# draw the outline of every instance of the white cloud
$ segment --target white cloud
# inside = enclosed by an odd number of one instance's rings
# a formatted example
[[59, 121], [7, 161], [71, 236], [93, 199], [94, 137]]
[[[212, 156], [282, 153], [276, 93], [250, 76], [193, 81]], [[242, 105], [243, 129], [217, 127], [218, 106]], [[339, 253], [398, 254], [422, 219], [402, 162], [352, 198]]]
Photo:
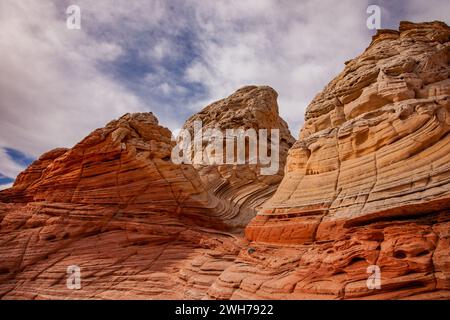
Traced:
[[345, 61], [362, 51], [370, 41], [365, 23], [366, 17], [364, 2], [342, 1], [338, 4], [334, 1], [304, 1], [300, 2], [288, 1], [268, 1], [260, 2], [243, 1], [241, 2], [221, 3], [217, 9], [211, 5], [199, 6], [197, 15], [200, 37], [203, 42], [201, 58], [194, 62], [186, 71], [186, 79], [202, 83], [208, 87], [211, 97], [220, 98], [228, 95], [241, 86], [249, 84], [266, 84], [275, 88], [279, 93], [280, 114], [290, 123], [292, 132], [295, 136], [303, 119], [304, 111], [310, 101], [343, 67]]
[[7, 189], [12, 187], [13, 183], [10, 183], [6, 184], [1, 184], [0, 187], [0, 191], [3, 190]]
[[[280, 114], [288, 121], [293, 135], [297, 135], [303, 121], [305, 109], [317, 93], [344, 68], [344, 62], [362, 53], [370, 42], [373, 31], [367, 29], [366, 22], [368, 15], [366, 11], [369, 2], [348, 0], [338, 1], [271, 1], [236, 1], [204, 4], [196, 7], [198, 31], [202, 44], [201, 58], [194, 61], [186, 71], [186, 79], [204, 84], [209, 90], [209, 96], [204, 102], [226, 96], [241, 86], [248, 84], [267, 84], [275, 88], [279, 94]], [[383, 6], [391, 5], [386, 10], [390, 15], [385, 22], [393, 24], [397, 29], [400, 19], [418, 21], [441, 19], [448, 20], [446, 13], [450, 11], [450, 2], [433, 0], [425, 5], [422, 1], [416, 0], [406, 3], [388, 2], [379, 4]], [[195, 106], [196, 111], [200, 106]]]
[[[193, 113], [213, 101], [227, 96], [240, 87], [250, 84], [270, 85], [278, 91], [280, 112], [290, 125], [292, 134], [296, 136], [302, 123], [305, 109], [313, 98], [344, 66], [344, 62], [362, 52], [370, 41], [371, 32], [366, 27], [368, 1], [346, 0], [338, 1], [241, 0], [225, 1], [190, 1], [138, 0], [132, 1], [76, 0], [82, 11], [81, 30], [67, 30], [65, 26], [65, 7], [72, 3], [68, 1], [1, 0], [0, 5], [0, 147], [8, 146], [36, 156], [49, 149], [60, 146], [70, 147], [94, 129], [127, 112], [151, 110], [159, 117], [161, 124], [173, 129], [179, 127], [186, 119], [185, 114]], [[411, 0], [406, 3], [387, 1], [371, 1], [383, 7], [382, 26], [398, 27], [398, 20], [424, 21], [440, 19], [448, 22], [450, 2], [437, 0]], [[127, 55], [131, 48], [153, 69], [151, 73], [144, 73], [137, 84], [104, 67], [114, 68], [116, 61]], [[199, 84], [206, 89], [206, 94], [195, 96], [185, 82]], [[6, 161], [0, 168], [13, 174], [19, 169]], [[154, 104], [166, 97], [173, 98], [169, 103]], [[182, 68], [179, 75], [172, 72], [177, 68]], [[177, 96], [186, 97], [183, 101], [174, 100]]]
[[[381, 6], [386, 8], [381, 12], [388, 15], [388, 19], [392, 21], [409, 20], [407, 21], [422, 22], [438, 20], [450, 24], [450, 18], [449, 14], [450, 10], [450, 2], [445, 0], [429, 0], [425, 1], [419, 0], [412, 0], [405, 3], [401, 12], [393, 10], [392, 4], [387, 1], [381, 2]], [[397, 27], [391, 21], [392, 27]]]
[[0, 94], [2, 98], [0, 102], [0, 146], [8, 146], [36, 156], [49, 149], [60, 146], [71, 146], [80, 140], [92, 130], [125, 113], [140, 110], [144, 107], [140, 99], [128, 91], [117, 82], [106, 76], [96, 67], [100, 62], [115, 60], [123, 51], [117, 44], [94, 39], [81, 30], [68, 30], [65, 26], [64, 10], [59, 10], [52, 2], [30, 1], [14, 1], [7, 0], [0, 3], [0, 51], [2, 55], [0, 66], [2, 73], [0, 80]]
[[172, 42], [166, 38], [157, 40], [154, 44], [150, 44], [149, 50], [141, 53], [141, 54], [148, 59], [149, 63], [155, 61], [160, 62], [164, 59], [174, 59], [179, 58], [182, 53], [176, 44]]
[[24, 170], [25, 168], [14, 161], [12, 160], [3, 148], [0, 148], [0, 174], [1, 174], [9, 178], [14, 178], [18, 175], [17, 174]]

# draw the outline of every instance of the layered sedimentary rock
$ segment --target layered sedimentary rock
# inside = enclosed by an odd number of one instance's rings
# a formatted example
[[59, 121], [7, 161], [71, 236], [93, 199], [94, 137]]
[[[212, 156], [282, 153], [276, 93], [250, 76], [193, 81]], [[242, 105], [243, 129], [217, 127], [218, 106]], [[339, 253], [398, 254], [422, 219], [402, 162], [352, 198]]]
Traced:
[[[18, 176], [13, 187], [0, 193], [0, 245], [2, 249], [0, 267], [0, 295], [4, 298], [30, 298], [35, 299], [60, 298], [203, 298], [209, 286], [226, 267], [231, 265], [242, 246], [242, 235], [226, 232], [242, 230], [242, 221], [249, 221], [255, 214], [254, 209], [236, 213], [234, 201], [239, 199], [237, 193], [231, 198], [213, 191], [210, 184], [203, 183], [204, 172], [200, 175], [191, 164], [173, 164], [171, 154], [175, 143], [169, 130], [159, 125], [157, 119], [150, 113], [126, 115], [93, 132], [71, 149], [55, 149], [43, 155]], [[267, 107], [279, 123], [271, 123], [277, 128], [281, 126], [288, 133], [285, 122], [277, 115], [276, 94], [272, 88], [255, 88], [256, 92], [248, 97], [239, 107], [257, 113], [259, 108], [265, 113]], [[260, 180], [269, 182], [251, 188], [242, 188], [240, 208], [253, 208], [252, 203], [265, 200], [273, 193], [281, 177], [277, 176], [273, 181], [268, 178]], [[72, 265], [80, 266], [82, 274], [82, 290], [71, 290], [66, 286], [67, 268]], [[237, 175], [246, 173], [245, 163], [230, 174], [230, 182]], [[240, 96], [242, 90], [220, 104], [224, 109]], [[285, 162], [288, 146], [283, 145], [281, 162]], [[238, 124], [231, 123], [228, 128], [236, 128]], [[239, 222], [232, 221], [238, 215]]]
[[[450, 111], [449, 96], [450, 28], [441, 22], [415, 24], [403, 21], [399, 31], [380, 30], [364, 53], [347, 63], [345, 69], [318, 94], [307, 109], [304, 128], [284, 159], [292, 140], [285, 122], [278, 116], [277, 95], [270, 87], [244, 87], [229, 97], [210, 105], [186, 122], [184, 129], [194, 135], [195, 121], [202, 120], [203, 129], [278, 129], [280, 133], [280, 167], [270, 175], [261, 174], [262, 164], [252, 164], [246, 155], [244, 164], [208, 163], [177, 164], [172, 161], [174, 142], [169, 131], [160, 126], [152, 114], [129, 114], [92, 133], [72, 149], [57, 149], [45, 154], [18, 177], [12, 189], [0, 192], [0, 297], [5, 299], [24, 298], [34, 299], [71, 298], [120, 299], [139, 298], [218, 299], [254, 298], [291, 299], [450, 299], [450, 164], [449, 151]], [[72, 290], [66, 286], [67, 267], [72, 265], [81, 267], [81, 290]], [[207, 135], [199, 143], [207, 148], [212, 143]], [[254, 216], [257, 209], [257, 214], [241, 234], [241, 227]]]
[[[185, 293], [183, 280], [177, 274], [180, 266], [220, 244], [223, 248], [220, 256], [225, 260], [228, 251], [233, 252], [234, 248], [226, 246], [234, 237], [220, 232], [224, 227], [219, 219], [212, 219], [210, 215], [209, 196], [192, 166], [171, 164], [170, 156], [173, 145], [170, 131], [160, 126], [152, 113], [140, 114], [128, 114], [102, 128], [95, 131], [71, 149], [58, 149], [45, 154], [18, 177], [13, 188], [1, 193], [2, 201], [7, 202], [0, 205], [1, 218], [0, 241], [2, 250], [0, 268], [0, 292], [3, 298], [63, 298], [67, 297], [90, 298], [163, 297], [197, 297], [194, 288]], [[71, 265], [77, 265], [82, 269], [83, 290], [69, 290], [66, 286], [66, 268]], [[138, 291], [133, 290], [142, 280], [146, 283]], [[203, 232], [195, 231], [201, 227]]]
[[[275, 191], [283, 176], [287, 153], [295, 140], [291, 135], [285, 121], [278, 115], [277, 94], [272, 88], [265, 86], [248, 86], [240, 89], [227, 98], [215, 102], [190, 118], [183, 127], [193, 138], [196, 133], [195, 122], [202, 125], [202, 136], [200, 141], [204, 155], [192, 149], [192, 164], [196, 168], [205, 187], [213, 193], [220, 203], [217, 207], [218, 212], [223, 212], [222, 217], [228, 220], [236, 227], [245, 227], [256, 214], [256, 208], [264, 203]], [[215, 137], [211, 130], [216, 128], [224, 139], [219, 142], [222, 146], [222, 154], [219, 159], [215, 158], [215, 148], [211, 148], [215, 141]], [[269, 163], [261, 163], [260, 151], [265, 155], [277, 155], [273, 159], [268, 156]], [[237, 148], [240, 142], [242, 147], [242, 161], [238, 162], [239, 152]], [[227, 154], [229, 152], [234, 163], [227, 162]], [[272, 133], [277, 130], [276, 136], [272, 144]], [[231, 143], [232, 150], [228, 150], [227, 141]], [[249, 139], [253, 139], [258, 144], [252, 145]], [[233, 130], [227, 137], [227, 130]], [[254, 163], [250, 162], [254, 156]]]
[[0, 193], [0, 200], [8, 202], [27, 202], [33, 200], [33, 192], [27, 192], [29, 187], [33, 184], [37, 183], [41, 179], [43, 172], [47, 167], [50, 164], [57, 158], [69, 150], [65, 148], [57, 148], [46, 153], [42, 155], [39, 159], [35, 161], [24, 171], [19, 174], [16, 179], [14, 183], [14, 188], [12, 188], [5, 190]]
[[[291, 215], [290, 223], [278, 233], [285, 235], [290, 224], [297, 234], [286, 237], [287, 241], [295, 243], [330, 239], [342, 225], [404, 215], [423, 214], [425, 210], [435, 211], [448, 205], [447, 199], [450, 194], [450, 158], [449, 154], [450, 108], [449, 99], [450, 89], [449, 72], [450, 46], [448, 39], [450, 32], [446, 25], [438, 22], [427, 24], [401, 23], [400, 32], [381, 31], [374, 38], [368, 49], [359, 57], [348, 62], [344, 71], [331, 82], [310, 104], [305, 115], [306, 122], [299, 139], [289, 153], [286, 176], [274, 196], [265, 206], [257, 220], [274, 220], [279, 213]], [[279, 242], [273, 228], [267, 236], [263, 230], [249, 228], [249, 238]]]
[[173, 164], [170, 157], [173, 144], [171, 132], [167, 129], [158, 125], [157, 119], [150, 113], [128, 114], [93, 132], [71, 149], [56, 149], [44, 154], [17, 178], [12, 188], [1, 194], [3, 201], [15, 202], [39, 202], [46, 203], [53, 202], [84, 205], [118, 206], [125, 209], [128, 205], [139, 205], [143, 211], [173, 214], [183, 212], [184, 216], [192, 214], [202, 219], [204, 215], [202, 209], [208, 208], [208, 194], [202, 185], [196, 172], [191, 166]]
[[[246, 229], [246, 236], [264, 249], [258, 258], [270, 264], [282, 263], [286, 271], [282, 274], [274, 268], [262, 269], [259, 263], [251, 273], [261, 274], [246, 280], [261, 284], [250, 288], [247, 283], [241, 284], [236, 296], [255, 296], [255, 290], [263, 296], [275, 295], [300, 297], [309, 296], [348, 298], [368, 296], [386, 298], [413, 296], [419, 298], [450, 296], [449, 290], [450, 268], [448, 256], [450, 208], [450, 80], [450, 28], [439, 22], [417, 24], [402, 22], [399, 31], [380, 30], [364, 53], [347, 63], [345, 69], [318, 94], [308, 107], [299, 139], [289, 151], [285, 177], [276, 192]], [[382, 269], [382, 290], [369, 290], [366, 285], [367, 276], [366, 267], [376, 265]], [[244, 264], [255, 265], [249, 257]], [[279, 247], [286, 244], [289, 249]]]

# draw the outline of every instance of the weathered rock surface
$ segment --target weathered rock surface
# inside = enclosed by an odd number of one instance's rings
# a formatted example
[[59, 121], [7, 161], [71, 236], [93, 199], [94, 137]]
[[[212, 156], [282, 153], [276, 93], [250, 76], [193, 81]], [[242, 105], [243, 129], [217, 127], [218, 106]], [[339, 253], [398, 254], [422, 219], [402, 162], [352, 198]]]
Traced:
[[[247, 229], [249, 238], [267, 241], [300, 243], [309, 241], [333, 239], [335, 232], [347, 224], [418, 214], [448, 208], [450, 192], [450, 157], [449, 153], [450, 109], [449, 95], [450, 91], [450, 45], [448, 41], [450, 30], [445, 24], [437, 23], [425, 24], [401, 23], [400, 33], [382, 32], [375, 36], [369, 48], [359, 57], [347, 63], [345, 70], [331, 82], [313, 101], [307, 109], [306, 122], [299, 139], [289, 153], [286, 175], [275, 196], [267, 203], [252, 227]], [[267, 226], [284, 214], [292, 215], [292, 219], [276, 228], [256, 227], [259, 222]]]
[[[254, 207], [272, 195], [283, 174], [283, 166], [275, 177], [260, 178], [261, 182], [250, 188], [242, 185], [251, 172], [244, 163], [229, 170], [228, 176], [233, 188], [231, 197], [228, 191], [214, 192], [211, 185], [227, 185], [225, 176], [204, 179], [205, 171], [200, 170], [202, 177], [191, 164], [174, 164], [171, 159], [171, 152], [175, 144], [168, 129], [159, 126], [157, 119], [150, 113], [126, 115], [93, 132], [71, 149], [57, 149], [44, 154], [17, 178], [13, 188], [0, 192], [0, 245], [2, 249], [0, 267], [0, 295], [4, 298], [30, 298], [34, 299], [63, 298], [203, 298], [212, 282], [235, 258], [245, 240], [238, 233], [256, 213]], [[263, 124], [281, 127], [285, 138], [293, 142], [285, 123], [278, 115], [275, 92], [272, 88], [254, 87], [253, 93], [242, 96], [243, 90], [219, 103], [220, 107], [235, 107], [236, 99], [245, 98], [238, 106], [242, 111], [262, 112], [262, 116], [273, 116], [272, 123], [257, 122], [259, 115], [252, 119], [259, 129]], [[83, 290], [69, 290], [66, 286], [66, 268], [71, 265], [78, 265], [82, 271]], [[289, 146], [284, 141], [281, 160], [284, 164]], [[212, 119], [209, 124], [223, 125], [219, 119]], [[230, 123], [228, 128], [236, 128], [243, 123]], [[253, 179], [257, 180], [259, 175], [254, 167]], [[237, 234], [231, 234], [226, 230], [232, 230]]]
[[113, 206], [125, 208], [129, 205], [139, 205], [141, 209], [151, 212], [175, 214], [182, 211], [184, 215], [194, 215], [204, 220], [202, 208], [208, 208], [209, 196], [192, 166], [172, 164], [170, 157], [173, 145], [172, 136], [169, 130], [158, 125], [157, 119], [150, 113], [141, 114], [128, 114], [117, 120], [110, 122], [105, 128], [97, 129], [72, 149], [56, 149], [43, 155], [18, 177], [13, 188], [1, 194], [2, 201], [21, 202], [21, 198], [29, 202], [58, 203]]
[[[182, 128], [188, 130], [193, 138], [195, 132], [194, 123], [199, 120], [203, 127], [203, 133], [202, 146], [206, 150], [215, 143], [214, 136], [207, 130], [218, 129], [226, 139], [226, 131], [230, 129], [253, 130], [259, 144], [254, 150], [260, 147], [260, 139], [264, 139], [267, 146], [267, 154], [272, 153], [271, 142], [271, 130], [276, 129], [279, 133], [279, 141], [277, 155], [277, 167], [269, 174], [261, 170], [270, 166], [261, 164], [259, 157], [256, 164], [249, 163], [250, 153], [248, 140], [245, 148], [245, 164], [226, 164], [226, 142], [223, 143], [223, 155], [219, 164], [210, 161], [203, 164], [195, 163], [200, 153], [193, 153], [193, 165], [197, 170], [207, 190], [211, 190], [214, 195], [219, 199], [218, 211], [223, 213], [222, 219], [225, 219], [237, 227], [245, 227], [256, 214], [256, 208], [261, 205], [272, 196], [282, 179], [288, 151], [295, 141], [291, 135], [285, 121], [278, 115], [277, 94], [272, 88], [264, 86], [248, 86], [240, 89], [227, 98], [218, 101], [208, 106], [190, 118]], [[227, 138], [233, 145], [234, 161], [237, 162], [237, 148], [238, 138]], [[260, 130], [267, 130], [266, 138], [260, 136]], [[208, 154], [204, 158], [212, 159], [214, 155]], [[252, 133], [247, 132], [250, 138]], [[214, 152], [212, 147], [210, 154]]]
[[[348, 298], [368, 296], [379, 298], [396, 298], [409, 296], [428, 298], [450, 297], [448, 289], [449, 273], [448, 257], [450, 192], [450, 80], [450, 28], [441, 22], [417, 24], [401, 22], [400, 31], [380, 30], [363, 54], [347, 63], [345, 69], [318, 94], [307, 109], [305, 123], [298, 140], [289, 152], [285, 177], [276, 192], [246, 229], [246, 237], [261, 246], [264, 242], [268, 247], [287, 245], [293, 253], [285, 264], [286, 272], [273, 286], [266, 277], [262, 276], [261, 294], [266, 296], [277, 292], [282, 296], [302, 297], [303, 293], [321, 297]], [[365, 283], [367, 278], [366, 269], [370, 265], [377, 265], [382, 269], [382, 290], [368, 290]], [[282, 256], [283, 249], [277, 248], [267, 256], [264, 252], [260, 258], [272, 260], [272, 256]], [[253, 291], [243, 289], [237, 296], [254, 296]], [[271, 279], [282, 276], [278, 271], [274, 270]]]
[[[187, 280], [176, 274], [182, 266], [218, 246], [222, 247], [220, 256], [225, 266], [228, 252], [235, 250], [235, 245], [228, 244], [234, 237], [220, 231], [224, 228], [220, 220], [210, 217], [209, 194], [205, 190], [195, 169], [189, 165], [175, 165], [169, 160], [173, 144], [170, 131], [160, 126], [152, 113], [127, 115], [94, 132], [70, 150], [60, 149], [46, 153], [19, 176], [13, 188], [1, 193], [1, 199], [0, 210], [1, 225], [0, 240], [2, 250], [0, 268], [0, 293], [3, 298], [75, 298], [180, 297], [201, 297], [195, 288], [183, 289]], [[83, 290], [69, 290], [66, 286], [66, 270], [69, 265], [78, 265], [82, 271]], [[145, 283], [137, 292], [133, 289], [141, 283]]]
[[[438, 22], [416, 24], [402, 21], [399, 31], [381, 30], [363, 54], [347, 63], [345, 68], [308, 106], [305, 124], [286, 161], [284, 156], [292, 142], [287, 126], [278, 116], [275, 91], [267, 87], [244, 87], [226, 99], [214, 103], [187, 121], [184, 128], [192, 132], [195, 120], [201, 120], [206, 128], [280, 129], [280, 170], [271, 175], [260, 175], [260, 164], [174, 164], [170, 157], [174, 143], [168, 130], [159, 125], [152, 114], [127, 115], [92, 133], [72, 149], [58, 149], [45, 154], [18, 177], [12, 189], [0, 192], [0, 298], [7, 299], [97, 298], [260, 299], [450, 299], [450, 161], [449, 154], [450, 108], [449, 97], [450, 27]], [[66, 287], [67, 267], [71, 265], [81, 266], [81, 290], [71, 290]], [[381, 287], [373, 290], [367, 286], [369, 266], [380, 267]], [[240, 229], [257, 211], [258, 215], [246, 226], [244, 238]]]

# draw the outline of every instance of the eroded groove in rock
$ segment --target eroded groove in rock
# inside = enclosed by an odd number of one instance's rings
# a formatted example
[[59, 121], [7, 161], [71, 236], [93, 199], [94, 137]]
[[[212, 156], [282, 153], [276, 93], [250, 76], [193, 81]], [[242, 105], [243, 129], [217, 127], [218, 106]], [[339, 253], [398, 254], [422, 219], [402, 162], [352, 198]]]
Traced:
[[[351, 227], [339, 233], [335, 232], [333, 240], [299, 244], [269, 244], [256, 241], [249, 244], [250, 250], [242, 250], [232, 266], [226, 269], [209, 289], [208, 293], [211, 298], [231, 299], [406, 299], [450, 299], [450, 261], [448, 253], [450, 241], [449, 233], [450, 227], [450, 210], [444, 210], [419, 218], [370, 223], [363, 226]], [[367, 285], [368, 278], [367, 267], [376, 264], [381, 270], [381, 289], [369, 289]]]

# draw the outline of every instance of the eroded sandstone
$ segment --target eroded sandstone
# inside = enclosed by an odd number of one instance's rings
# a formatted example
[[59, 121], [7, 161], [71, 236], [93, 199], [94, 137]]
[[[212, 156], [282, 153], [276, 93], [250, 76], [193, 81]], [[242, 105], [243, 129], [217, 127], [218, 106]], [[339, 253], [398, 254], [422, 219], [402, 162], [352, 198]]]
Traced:
[[[92, 133], [72, 149], [58, 149], [45, 154], [18, 177], [12, 189], [0, 192], [0, 296], [4, 299], [131, 299], [135, 298], [196, 299], [450, 299], [450, 166], [449, 149], [450, 113], [449, 94], [450, 28], [442, 22], [420, 23], [401, 22], [399, 30], [380, 30], [364, 53], [347, 63], [343, 72], [330, 82], [308, 107], [305, 124], [294, 146], [286, 124], [278, 115], [275, 91], [267, 87], [244, 87], [226, 99], [213, 103], [187, 121], [184, 128], [192, 131], [193, 121], [200, 119], [207, 128], [279, 128], [281, 133], [281, 170], [272, 176], [261, 176], [258, 165], [206, 165], [174, 164], [169, 157], [174, 144], [169, 130], [160, 126], [152, 114], [129, 114]], [[71, 290], [66, 287], [68, 265], [81, 266], [82, 290]], [[381, 287], [373, 290], [367, 286], [369, 266], [378, 266], [381, 272]], [[240, 229], [251, 219], [243, 236]]]
[[[289, 151], [285, 176], [276, 193], [263, 207], [246, 229], [246, 237], [254, 242], [250, 245], [262, 247], [260, 258], [269, 264], [279, 260], [285, 249], [289, 257], [297, 256], [296, 260], [284, 262], [285, 272], [265, 268], [246, 257], [242, 259], [261, 285], [251, 290], [242, 283], [232, 296], [239, 297], [277, 296], [281, 298], [434, 298], [449, 299], [448, 282], [447, 246], [449, 239], [450, 178], [449, 137], [450, 111], [449, 94], [450, 30], [448, 26], [439, 22], [416, 24], [402, 21], [399, 31], [380, 30], [364, 53], [347, 63], [345, 69], [318, 94], [307, 109], [304, 126], [300, 133], [299, 139]], [[369, 290], [366, 284], [367, 268], [373, 264], [381, 268], [382, 285], [380, 290]], [[267, 270], [273, 270], [269, 277]]]
[[[223, 173], [219, 178], [188, 164], [174, 164], [171, 159], [171, 152], [175, 144], [169, 130], [159, 125], [157, 119], [150, 113], [126, 115], [93, 132], [71, 149], [56, 149], [43, 155], [18, 177], [13, 188], [0, 192], [0, 242], [2, 250], [0, 268], [0, 296], [7, 299], [93, 298], [98, 299], [161, 298], [196, 299], [204, 298], [210, 285], [235, 259], [245, 242], [240, 231], [256, 213], [255, 207], [272, 195], [283, 174], [283, 166], [276, 177], [260, 177], [257, 169], [244, 164], [215, 170]], [[261, 112], [274, 117], [272, 124], [283, 129], [284, 138], [293, 142], [285, 123], [278, 115], [275, 90], [264, 87], [254, 87], [253, 94], [242, 95], [244, 89], [217, 104], [224, 108], [244, 98], [238, 106], [241, 111]], [[70, 290], [66, 287], [67, 267], [73, 265], [80, 266], [82, 275], [82, 290]], [[251, 124], [248, 120], [245, 125], [265, 125], [258, 113]], [[284, 165], [289, 145], [284, 141], [281, 160]], [[259, 181], [249, 188], [245, 178], [250, 176]], [[209, 124], [224, 125], [224, 121], [212, 118]], [[243, 124], [230, 122], [229, 129]], [[220, 193], [213, 185], [222, 186]], [[231, 190], [225, 190], [227, 184], [231, 185]]]
[[[259, 157], [256, 164], [249, 164], [249, 141], [245, 146], [245, 164], [227, 164], [226, 159], [226, 140], [224, 138], [223, 163], [217, 164], [212, 163], [202, 164], [195, 164], [195, 154], [193, 164], [206, 188], [211, 191], [219, 201], [218, 210], [224, 212], [223, 218], [238, 227], [245, 227], [256, 214], [256, 209], [272, 196], [283, 177], [287, 154], [289, 149], [296, 140], [291, 136], [286, 123], [278, 114], [277, 93], [272, 88], [265, 86], [248, 86], [240, 89], [227, 98], [218, 101], [208, 106], [187, 120], [183, 128], [187, 130], [194, 136], [194, 122], [199, 121], [202, 125], [204, 133], [211, 129], [217, 129], [226, 137], [226, 129], [254, 130], [259, 140], [259, 129], [267, 130], [267, 153], [271, 153], [271, 130], [276, 129], [279, 133], [279, 140], [276, 145], [277, 149], [276, 167], [273, 163], [269, 164], [275, 167], [274, 173], [266, 174], [261, 169], [269, 166], [261, 164]], [[203, 149], [208, 150], [208, 146], [214, 143], [210, 136], [203, 134]], [[234, 139], [233, 148], [237, 148], [238, 139]], [[237, 162], [237, 151], [233, 150], [235, 162]], [[260, 143], [254, 148], [260, 148]]]

